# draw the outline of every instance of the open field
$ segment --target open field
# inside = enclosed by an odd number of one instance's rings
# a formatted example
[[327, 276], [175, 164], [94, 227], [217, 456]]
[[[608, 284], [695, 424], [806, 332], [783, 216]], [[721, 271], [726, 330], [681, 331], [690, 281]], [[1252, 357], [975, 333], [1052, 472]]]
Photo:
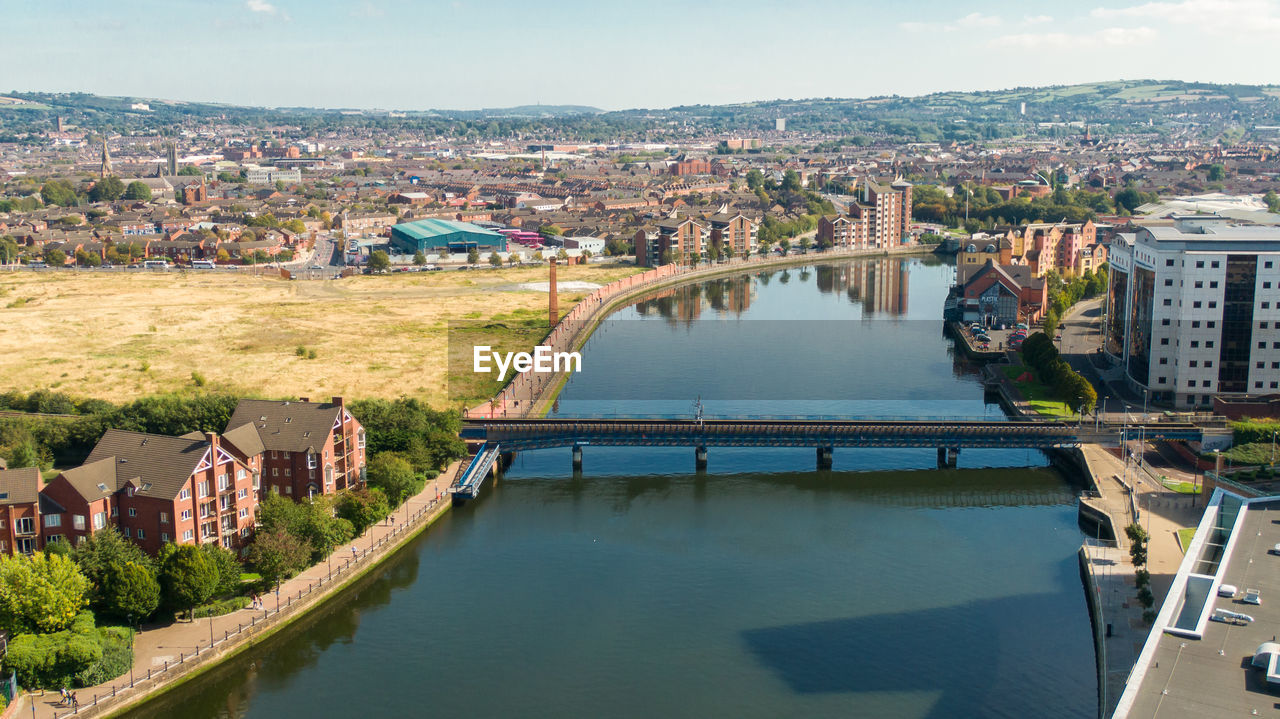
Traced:
[[1034, 377], [1035, 371], [1021, 365], [1010, 365], [1001, 368], [1005, 375], [1011, 381], [1031, 407], [1040, 415], [1062, 418], [1069, 418], [1076, 415], [1063, 401], [1055, 399], [1051, 391], [1037, 380], [1031, 382], [1019, 381], [1019, 377], [1028, 372]]
[[[142, 395], [198, 386], [255, 396], [358, 397], [416, 396], [438, 407], [446, 405], [446, 339], [449, 320], [527, 319], [546, 309], [546, 293], [518, 289], [517, 284], [547, 279], [545, 267], [460, 272], [404, 273], [330, 281], [287, 281], [275, 278], [192, 272], [146, 273], [3, 273], [0, 283], [0, 391], [48, 388], [73, 395], [123, 401]], [[604, 283], [638, 272], [630, 267], [559, 267], [559, 280]], [[559, 293], [562, 313], [585, 293]]]

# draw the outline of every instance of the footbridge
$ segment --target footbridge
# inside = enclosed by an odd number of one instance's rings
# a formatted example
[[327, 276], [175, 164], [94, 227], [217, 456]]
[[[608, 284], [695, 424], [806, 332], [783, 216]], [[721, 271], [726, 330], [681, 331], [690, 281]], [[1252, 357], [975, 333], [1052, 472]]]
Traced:
[[460, 473], [452, 489], [455, 499], [475, 498], [486, 475], [502, 455], [525, 450], [571, 447], [574, 471], [582, 470], [584, 446], [689, 447], [695, 448], [695, 464], [698, 470], [706, 469], [708, 447], [815, 447], [818, 469], [830, 468], [835, 448], [937, 448], [939, 466], [955, 466], [961, 448], [1050, 449], [1092, 443], [1113, 444], [1142, 436], [1148, 439], [1202, 440], [1203, 429], [1191, 423], [1160, 422], [1141, 424], [1109, 424], [1097, 421], [1082, 423], [1020, 420], [994, 421], [983, 418], [861, 418], [776, 416], [741, 418], [602, 417], [493, 419], [466, 419], [460, 436], [481, 446], [473, 463]]

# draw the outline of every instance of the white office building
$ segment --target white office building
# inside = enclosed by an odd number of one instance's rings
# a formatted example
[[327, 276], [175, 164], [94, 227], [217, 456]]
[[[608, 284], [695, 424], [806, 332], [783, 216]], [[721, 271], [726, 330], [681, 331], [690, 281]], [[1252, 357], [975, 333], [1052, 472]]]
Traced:
[[1139, 225], [1135, 233], [1121, 233], [1110, 243], [1110, 282], [1104, 328], [1104, 351], [1123, 368], [1128, 385], [1155, 401], [1184, 409], [1210, 406], [1214, 395], [1234, 396], [1280, 394], [1280, 227], [1240, 225], [1217, 215], [1175, 215], [1171, 224]]
[[273, 184], [278, 181], [282, 181], [286, 183], [301, 183], [301, 170], [296, 168], [288, 169], [269, 166], [246, 166], [246, 179], [251, 184]]

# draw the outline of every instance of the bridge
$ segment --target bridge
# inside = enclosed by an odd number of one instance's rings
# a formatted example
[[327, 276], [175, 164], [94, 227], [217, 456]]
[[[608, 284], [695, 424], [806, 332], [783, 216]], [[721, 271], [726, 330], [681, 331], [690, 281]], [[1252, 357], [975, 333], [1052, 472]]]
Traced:
[[694, 447], [697, 470], [706, 469], [708, 447], [814, 447], [819, 469], [831, 468], [834, 448], [937, 448], [939, 466], [955, 466], [961, 448], [1050, 449], [1092, 443], [1112, 444], [1130, 439], [1202, 440], [1203, 428], [1189, 423], [1163, 422], [1124, 425], [1095, 422], [1080, 423], [1018, 420], [994, 421], [983, 418], [931, 418], [927, 419], [770, 416], [749, 418], [591, 417], [568, 418], [466, 419], [460, 437], [482, 444], [472, 464], [459, 474], [451, 489], [456, 499], [474, 498], [488, 472], [504, 454], [526, 450], [571, 447], [574, 471], [582, 469], [584, 446]]

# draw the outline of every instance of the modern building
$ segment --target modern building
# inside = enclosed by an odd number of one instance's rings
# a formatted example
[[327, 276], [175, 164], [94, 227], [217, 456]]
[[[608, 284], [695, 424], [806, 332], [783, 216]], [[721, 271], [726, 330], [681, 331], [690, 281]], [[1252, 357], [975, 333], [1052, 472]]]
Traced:
[[1104, 352], [1123, 368], [1127, 383], [1153, 400], [1182, 408], [1209, 407], [1215, 395], [1241, 396], [1271, 394], [1280, 389], [1280, 227], [1246, 226], [1217, 215], [1186, 215], [1173, 217], [1171, 224], [1138, 225], [1134, 233], [1118, 233], [1109, 249], [1111, 268], [1104, 332]]
[[320, 494], [329, 494], [363, 485], [365, 477], [365, 431], [347, 409], [342, 397], [334, 397], [332, 402], [253, 400], [240, 400], [222, 437], [240, 457], [261, 456], [261, 495], [271, 492], [298, 499]]
[[709, 225], [693, 218], [685, 217], [665, 220], [657, 224], [656, 228], [644, 228], [638, 231], [635, 236], [636, 258], [637, 265], [651, 267], [674, 263], [687, 264], [695, 252], [701, 260], [705, 255], [706, 243], [710, 241], [710, 229]]
[[301, 182], [301, 170], [297, 168], [289, 169], [271, 166], [251, 166], [246, 168], [246, 178], [249, 184], [273, 184], [279, 181], [287, 184]]
[[739, 212], [729, 212], [727, 208], [721, 208], [721, 211], [708, 217], [707, 221], [710, 227], [709, 242], [723, 248], [732, 247], [734, 256], [743, 257], [754, 251], [757, 245], [759, 222]]
[[419, 252], [426, 254], [453, 253], [465, 253], [471, 250], [504, 252], [508, 249], [506, 236], [470, 223], [438, 219], [425, 219], [412, 222], [397, 224], [391, 227], [391, 245], [397, 253], [409, 255]]

